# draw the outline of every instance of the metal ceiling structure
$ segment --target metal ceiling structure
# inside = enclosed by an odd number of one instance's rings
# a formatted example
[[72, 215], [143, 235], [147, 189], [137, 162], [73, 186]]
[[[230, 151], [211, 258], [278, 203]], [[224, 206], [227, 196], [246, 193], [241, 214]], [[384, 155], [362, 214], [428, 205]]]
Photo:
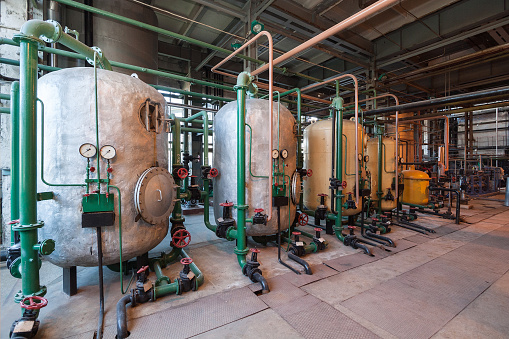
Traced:
[[[404, 101], [412, 101], [489, 88], [499, 85], [509, 78], [509, 67], [506, 62], [506, 45], [509, 41], [509, 0], [491, 0], [488, 7], [484, 0], [401, 0], [394, 6], [365, 21], [329, 38], [278, 66], [284, 69], [276, 77], [279, 86], [290, 88], [303, 86], [344, 73], [352, 73], [364, 80], [363, 86], [377, 89], [383, 92], [395, 92], [402, 96]], [[232, 44], [242, 42], [251, 37], [250, 26], [253, 19], [261, 22], [274, 38], [275, 57], [288, 51], [375, 2], [371, 0], [181, 0], [172, 1], [154, 0], [145, 5], [154, 9], [157, 15], [159, 27], [233, 51]], [[221, 52], [201, 49], [204, 56], [199, 62], [190, 61], [190, 72], [206, 71], [223, 56]], [[160, 35], [160, 43], [168, 44], [175, 50], [186, 48], [188, 43]], [[251, 50], [249, 56], [267, 61], [267, 53], [262, 39], [257, 48]], [[333, 93], [332, 86], [328, 89], [323, 86], [311, 94], [320, 97], [327, 97]], [[237, 59], [229, 64], [229, 69], [241, 70], [247, 66]]]

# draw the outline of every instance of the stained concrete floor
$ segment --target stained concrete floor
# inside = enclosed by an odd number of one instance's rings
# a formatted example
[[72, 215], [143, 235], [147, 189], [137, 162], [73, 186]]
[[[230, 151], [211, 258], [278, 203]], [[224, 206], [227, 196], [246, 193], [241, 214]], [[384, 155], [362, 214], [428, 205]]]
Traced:
[[[509, 210], [498, 201], [474, 200], [474, 209], [462, 210], [465, 222], [458, 226], [451, 221], [428, 215], [420, 215], [417, 222], [437, 230], [436, 234], [423, 235], [395, 226], [389, 236], [399, 245], [389, 253], [375, 247], [375, 257], [369, 257], [349, 247], [345, 247], [331, 236], [323, 235], [330, 247], [322, 252], [306, 256], [314, 271], [312, 276], [295, 274], [277, 262], [277, 251], [273, 244], [260, 248], [259, 260], [265, 277], [269, 280], [271, 292], [264, 295], [255, 294], [259, 287], [242, 275], [232, 251], [235, 244], [218, 238], [204, 227], [200, 215], [188, 216], [186, 224], [193, 237], [187, 251], [204, 274], [205, 281], [198, 291], [164, 297], [154, 302], [128, 308], [128, 326], [133, 338], [379, 338], [509, 338]], [[97, 268], [78, 268], [78, 294], [70, 298], [62, 292], [62, 269], [45, 262], [41, 270], [41, 283], [47, 285], [49, 304], [40, 314], [41, 325], [38, 338], [92, 338], [97, 324], [98, 299]], [[19, 315], [19, 307], [13, 303], [13, 296], [20, 288], [20, 281], [11, 277], [3, 262], [0, 268], [1, 338], [7, 338], [10, 325]], [[115, 305], [121, 296], [118, 274], [105, 269], [105, 338], [114, 338], [116, 331]], [[181, 269], [181, 264], [174, 264], [163, 270], [173, 280]], [[169, 239], [165, 240], [151, 252], [170, 251]], [[503, 195], [489, 198], [502, 199]]]

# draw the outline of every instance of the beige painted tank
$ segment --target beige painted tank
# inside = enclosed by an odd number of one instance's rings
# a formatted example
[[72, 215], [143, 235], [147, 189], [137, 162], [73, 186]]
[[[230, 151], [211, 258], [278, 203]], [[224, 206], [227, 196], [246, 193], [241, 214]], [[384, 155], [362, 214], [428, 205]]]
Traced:
[[[168, 162], [168, 135], [159, 125], [159, 133], [147, 131], [145, 125], [148, 120], [151, 125], [156, 119], [145, 119], [145, 112], [158, 112], [163, 118], [167, 107], [165, 99], [158, 91], [136, 78], [124, 74], [98, 69], [99, 147], [110, 145], [116, 149], [116, 156], [110, 160], [112, 171], [110, 184], [118, 187], [121, 193], [123, 261], [147, 252], [159, 244], [167, 234], [170, 214], [175, 203], [176, 193], [174, 182], [167, 170]], [[94, 69], [90, 68], [69, 68], [47, 74], [38, 80], [38, 96], [44, 103], [44, 179], [50, 184], [85, 184], [87, 159], [80, 154], [81, 144], [96, 142], [94, 91]], [[84, 187], [49, 186], [38, 177], [38, 192], [53, 192], [55, 198], [38, 202], [38, 218], [46, 223], [39, 231], [41, 238], [55, 239], [55, 251], [45, 259], [61, 267], [78, 266], [97, 266], [96, 227], [82, 228], [82, 200], [86, 192]], [[115, 225], [102, 227], [103, 251], [103, 264], [119, 263], [119, 226], [118, 193], [112, 189], [115, 205]], [[97, 168], [97, 157], [100, 157], [100, 174], [102, 179], [106, 178], [107, 161], [99, 156], [99, 149], [89, 164]], [[90, 175], [92, 179], [97, 178], [97, 170]], [[98, 189], [95, 183], [90, 187], [91, 191]], [[101, 192], [106, 193], [106, 187], [102, 184]], [[42, 129], [39, 122], [39, 136]], [[39, 153], [39, 167], [41, 158]]]
[[[388, 211], [397, 207], [397, 202], [395, 196], [395, 183], [396, 147], [395, 139], [391, 137], [382, 137], [382, 159], [378, 159], [378, 137], [370, 138], [367, 143], [366, 154], [369, 158], [367, 165], [367, 169], [370, 173], [371, 191], [371, 199], [377, 201], [378, 199], [377, 193], [379, 184], [378, 171], [379, 162], [382, 161], [381, 181], [382, 197], [382, 202], [381, 207], [383, 211]], [[392, 195], [392, 201], [390, 198]]]
[[430, 177], [425, 172], [416, 170], [403, 170], [402, 173], [404, 177], [404, 189], [402, 197], [402, 202], [407, 204], [418, 205], [427, 205], [429, 201], [429, 185]]
[[[252, 128], [246, 128], [246, 169], [245, 173], [246, 189], [246, 203], [249, 207], [247, 213], [248, 217], [253, 216], [256, 208], [263, 208], [268, 213], [271, 202], [269, 190], [271, 186], [268, 179], [260, 176], [268, 176], [271, 170], [268, 151], [270, 129], [269, 124], [269, 118], [268, 101], [260, 99], [247, 99], [246, 104], [246, 123]], [[224, 105], [216, 114], [214, 121], [214, 150], [213, 167], [218, 168], [219, 174], [214, 180], [214, 212], [216, 219], [222, 217], [222, 208], [219, 203], [230, 201], [237, 202], [237, 101]], [[291, 179], [296, 171], [296, 156], [297, 144], [295, 120], [291, 113], [286, 107], [279, 105], [280, 121], [280, 131], [279, 150], [287, 150], [288, 156], [285, 162], [284, 171]], [[277, 209], [273, 207], [272, 218], [266, 225], [246, 223], [246, 232], [247, 236], [257, 236], [272, 235], [278, 232]], [[284, 206], [280, 208], [281, 229], [285, 230], [294, 219], [297, 201], [290, 198], [290, 206]], [[272, 144], [276, 149], [278, 144], [277, 131], [278, 103], [273, 103], [274, 112], [272, 125], [275, 127]], [[237, 219], [237, 209], [233, 208], [232, 212], [233, 218]], [[250, 160], [250, 147], [252, 152]], [[293, 192], [289, 193], [294, 196]]]
[[[324, 193], [328, 195], [326, 204], [330, 209], [330, 199], [329, 178], [331, 177], [332, 129], [332, 119], [327, 119], [316, 122], [305, 128], [303, 136], [304, 160], [304, 168], [313, 170], [313, 176], [303, 178], [303, 201], [304, 205], [307, 209], [314, 210], [320, 205], [320, 197], [317, 195]], [[345, 193], [352, 192], [352, 198], [355, 198], [355, 156], [355, 122], [351, 120], [343, 120], [343, 173], [342, 178], [348, 184], [344, 190]], [[359, 153], [361, 154], [366, 141], [366, 135], [360, 123], [358, 126], [358, 133]], [[355, 209], [343, 209], [342, 214], [346, 216], [358, 214], [361, 210], [360, 206]], [[359, 179], [366, 178], [364, 169], [363, 169]], [[346, 193], [342, 203], [346, 202], [348, 195]]]

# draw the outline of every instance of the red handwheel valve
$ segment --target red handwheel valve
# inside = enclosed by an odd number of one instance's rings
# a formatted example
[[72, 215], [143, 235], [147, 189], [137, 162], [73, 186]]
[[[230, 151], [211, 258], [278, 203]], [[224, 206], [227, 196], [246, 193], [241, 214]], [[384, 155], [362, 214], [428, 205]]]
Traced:
[[310, 169], [308, 169], [306, 173], [307, 176], [310, 177], [313, 175], [313, 171]]
[[177, 176], [181, 179], [183, 179], [187, 177], [188, 176], [188, 172], [187, 169], [182, 167], [183, 168], [179, 168], [177, 172]]
[[215, 168], [211, 168], [209, 174], [210, 177], [213, 178], [217, 177], [219, 173], [219, 171]]
[[183, 248], [187, 246], [190, 243], [191, 239], [191, 235], [187, 230], [183, 229], [178, 229], [174, 234], [172, 238], [171, 244], [176, 247], [179, 248]]
[[[23, 298], [20, 303], [20, 307], [30, 310], [35, 310], [40, 309], [48, 305], [48, 300], [42, 297], [38, 296], [29, 296], [24, 298]], [[25, 302], [29, 302], [28, 304]]]
[[307, 214], [303, 213], [301, 213], [298, 218], [298, 223], [300, 226], [304, 226], [308, 224], [309, 218], [309, 216]]

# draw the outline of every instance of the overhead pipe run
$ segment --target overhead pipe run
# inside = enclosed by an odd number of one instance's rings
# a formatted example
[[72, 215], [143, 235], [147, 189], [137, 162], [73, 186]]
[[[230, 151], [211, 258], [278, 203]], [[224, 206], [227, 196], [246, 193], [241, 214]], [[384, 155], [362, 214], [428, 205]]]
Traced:
[[[375, 3], [360, 11], [309, 40], [285, 53], [274, 60], [273, 65], [275, 66], [289, 59], [303, 51], [317, 44], [331, 36], [337, 34], [346, 29], [362, 22], [368, 19], [399, 2], [401, 0], [380, 0]], [[253, 72], [252, 73], [253, 76], [257, 75], [269, 69], [270, 66], [266, 64]]]

